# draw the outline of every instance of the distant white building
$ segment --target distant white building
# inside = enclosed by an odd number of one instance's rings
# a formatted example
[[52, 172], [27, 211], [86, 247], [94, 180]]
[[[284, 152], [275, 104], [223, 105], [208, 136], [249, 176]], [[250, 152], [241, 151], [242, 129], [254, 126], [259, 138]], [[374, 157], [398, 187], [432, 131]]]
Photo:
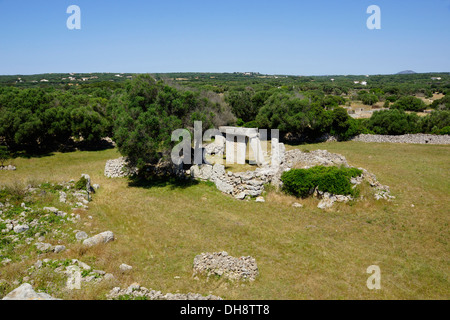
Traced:
[[366, 86], [367, 84], [367, 82], [366, 81], [362, 81], [361, 84], [361, 85]]
[[49, 82], [49, 80], [45, 79], [41, 79], [40, 82]]

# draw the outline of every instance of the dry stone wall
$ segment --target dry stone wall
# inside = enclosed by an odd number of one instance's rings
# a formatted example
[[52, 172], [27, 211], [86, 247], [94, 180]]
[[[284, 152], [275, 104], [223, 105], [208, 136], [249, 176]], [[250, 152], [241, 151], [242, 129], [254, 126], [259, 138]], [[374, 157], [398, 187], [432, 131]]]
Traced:
[[392, 135], [380, 135], [362, 134], [353, 138], [352, 141], [366, 142], [385, 143], [395, 143], [418, 144], [430, 144], [445, 145], [450, 144], [450, 135], [442, 135], [420, 134]]

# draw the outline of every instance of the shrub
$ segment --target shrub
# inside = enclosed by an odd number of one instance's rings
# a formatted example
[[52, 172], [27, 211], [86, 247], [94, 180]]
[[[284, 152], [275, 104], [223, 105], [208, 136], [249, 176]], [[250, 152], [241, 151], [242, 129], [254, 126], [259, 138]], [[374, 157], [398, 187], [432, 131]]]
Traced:
[[421, 132], [425, 133], [444, 134], [439, 132], [444, 129], [450, 125], [450, 111], [446, 110], [435, 110], [431, 114], [424, 117], [420, 119]]
[[420, 131], [418, 127], [419, 121], [419, 116], [413, 113], [412, 114], [408, 114], [401, 110], [385, 110], [374, 112], [370, 119], [369, 118], [366, 122], [367, 129], [377, 134], [388, 135], [398, 135], [412, 133], [416, 133]]
[[77, 181], [75, 185], [75, 189], [81, 190], [85, 190], [86, 188], [87, 182], [88, 182], [86, 178], [84, 176], [82, 177]]
[[421, 99], [411, 96], [407, 96], [401, 98], [394, 103], [391, 107], [393, 109], [397, 109], [401, 110], [408, 111], [420, 112], [426, 109], [426, 105], [425, 104]]
[[283, 173], [281, 179], [283, 183], [283, 191], [294, 196], [304, 198], [312, 194], [315, 188], [323, 192], [328, 192], [332, 194], [345, 195], [355, 195], [355, 189], [352, 189], [352, 185], [350, 179], [361, 175], [362, 171], [355, 168], [345, 168], [331, 167], [318, 166], [308, 169], [294, 169]]
[[442, 135], [450, 135], [450, 126], [447, 126], [437, 131], [437, 134]]

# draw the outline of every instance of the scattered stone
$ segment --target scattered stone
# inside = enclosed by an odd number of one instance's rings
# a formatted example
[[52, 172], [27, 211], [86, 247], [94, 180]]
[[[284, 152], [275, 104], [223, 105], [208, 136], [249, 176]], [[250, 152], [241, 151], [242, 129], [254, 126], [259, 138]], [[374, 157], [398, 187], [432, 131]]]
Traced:
[[59, 299], [53, 298], [53, 297], [45, 293], [37, 293], [29, 283], [24, 283], [19, 287], [12, 291], [3, 298], [3, 300], [61, 300]]
[[110, 273], [106, 273], [108, 274], [105, 274], [104, 279], [105, 280], [109, 281], [114, 279], [114, 275]]
[[303, 205], [299, 203], [296, 202], [292, 204], [292, 207], [297, 208], [303, 208]]
[[83, 231], [78, 231], [80, 232], [77, 232], [75, 236], [77, 240], [83, 240], [88, 238], [88, 234], [87, 233]]
[[83, 245], [90, 247], [103, 243], [107, 243], [114, 240], [114, 236], [113, 232], [109, 231], [108, 231], [101, 233], [94, 236], [83, 241]]
[[29, 226], [27, 225], [18, 225], [14, 227], [14, 232], [17, 233], [21, 233], [26, 231], [29, 230]]
[[258, 202], [265, 202], [265, 201], [264, 197], [263, 197], [259, 196], [261, 197], [257, 197], [255, 201]]
[[121, 264], [119, 267], [119, 268], [122, 272], [123, 273], [127, 272], [128, 271], [132, 270], [132, 266], [130, 266], [126, 264]]
[[134, 283], [127, 288], [123, 289], [119, 287], [113, 288], [107, 295], [107, 300], [116, 300], [122, 297], [126, 296], [131, 299], [161, 300], [222, 300], [222, 298], [213, 295], [203, 296], [199, 294], [193, 293], [182, 294], [178, 293], [174, 294], [170, 293], [162, 294], [161, 291], [157, 291], [143, 287], [136, 283]]
[[44, 207], [43, 210], [46, 211], [53, 213], [57, 216], [62, 217], [64, 217], [68, 214], [54, 207]]
[[44, 252], [48, 252], [53, 250], [53, 246], [52, 245], [48, 243], [37, 242], [33, 245], [35, 245], [37, 250]]
[[58, 245], [56, 246], [55, 246], [53, 250], [55, 253], [59, 253], [67, 249], [66, 248], [64, 245]]
[[67, 195], [64, 191], [60, 191], [59, 194], [60, 194], [59, 201], [63, 203], [66, 203], [67, 201]]
[[7, 165], [9, 166], [0, 166], [0, 170], [13, 171], [17, 170], [16, 169], [16, 167], [12, 165]]

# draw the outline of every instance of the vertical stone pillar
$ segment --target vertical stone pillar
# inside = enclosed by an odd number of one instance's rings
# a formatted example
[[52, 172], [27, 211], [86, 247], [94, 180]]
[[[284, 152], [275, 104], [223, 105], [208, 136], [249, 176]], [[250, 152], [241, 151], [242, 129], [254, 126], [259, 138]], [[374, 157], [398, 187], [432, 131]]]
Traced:
[[279, 131], [277, 130], [271, 130], [271, 166], [275, 168], [279, 167], [281, 163], [279, 139]]
[[245, 164], [247, 147], [246, 140], [246, 136], [244, 135], [236, 135], [237, 139], [237, 164]]
[[260, 137], [254, 137], [250, 138], [250, 146], [253, 152], [254, 158], [255, 159], [250, 159], [250, 164], [255, 164], [260, 165], [264, 164], [264, 157], [261, 142], [262, 141], [258, 138]]
[[226, 137], [226, 163], [229, 164], [234, 164], [235, 162], [235, 152], [234, 135], [230, 133], [227, 130]]

